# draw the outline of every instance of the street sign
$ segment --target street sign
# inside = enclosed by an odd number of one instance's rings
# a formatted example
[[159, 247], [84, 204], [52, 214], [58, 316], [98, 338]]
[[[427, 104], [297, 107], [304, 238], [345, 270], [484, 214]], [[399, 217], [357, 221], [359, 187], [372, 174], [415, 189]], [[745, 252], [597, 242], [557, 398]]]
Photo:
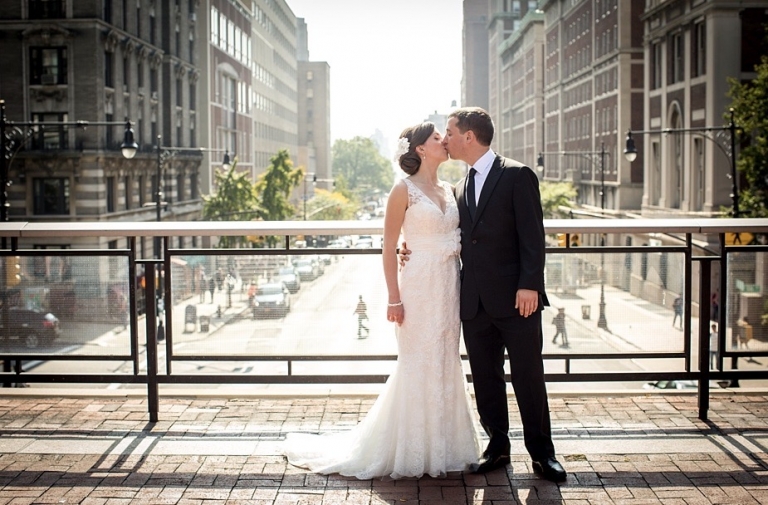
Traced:
[[727, 245], [747, 245], [752, 243], [754, 239], [754, 234], [747, 232], [740, 232], [736, 233], [732, 232], [726, 232], [725, 235], [725, 241]]

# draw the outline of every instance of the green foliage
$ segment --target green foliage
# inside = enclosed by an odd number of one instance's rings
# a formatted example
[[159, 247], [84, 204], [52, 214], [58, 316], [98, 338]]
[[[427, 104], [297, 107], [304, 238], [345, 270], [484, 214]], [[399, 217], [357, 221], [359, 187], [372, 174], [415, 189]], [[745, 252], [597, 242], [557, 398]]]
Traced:
[[731, 105], [734, 110], [734, 123], [744, 131], [741, 137], [742, 147], [737, 158], [737, 170], [743, 174], [747, 184], [739, 189], [739, 197], [740, 217], [768, 217], [766, 206], [768, 199], [768, 56], [764, 55], [761, 59], [761, 63], [755, 66], [756, 77], [752, 81], [740, 82], [733, 78], [729, 79], [729, 95], [733, 100]]
[[467, 170], [466, 164], [457, 160], [450, 159], [440, 165], [438, 174], [440, 179], [454, 185], [460, 181], [466, 174]]
[[322, 189], [316, 189], [314, 197], [307, 201], [307, 220], [349, 220], [354, 219], [358, 205], [347, 198], [339, 192], [332, 192]]
[[[264, 173], [260, 175], [255, 185], [255, 190], [257, 194], [258, 208], [258, 217], [265, 221], [281, 221], [293, 217], [295, 210], [294, 206], [290, 203], [289, 198], [295, 187], [302, 183], [305, 173], [302, 167], [294, 168], [288, 151], [283, 149], [270, 159], [270, 165]], [[278, 237], [270, 236], [265, 239], [270, 246], [274, 246], [278, 241]]]
[[541, 201], [543, 210], [544, 218], [565, 218], [569, 214], [561, 208], [573, 208], [575, 199], [577, 195], [577, 191], [571, 182], [552, 182], [542, 181], [540, 184]]
[[[259, 209], [254, 186], [246, 172], [240, 172], [236, 171], [237, 161], [236, 159], [228, 171], [217, 169], [214, 174], [214, 185], [216, 192], [212, 194], [203, 196], [203, 219], [211, 221], [246, 221], [254, 219], [258, 215]], [[219, 247], [228, 248], [245, 244], [245, 237], [221, 236], [219, 240]]]
[[371, 139], [358, 136], [350, 140], [337, 140], [334, 144], [332, 150], [334, 173], [337, 174], [337, 179], [342, 178], [346, 183], [345, 187], [356, 193], [371, 189], [377, 189], [383, 191], [389, 191], [394, 181], [394, 176], [391, 163], [379, 153], [375, 143]]

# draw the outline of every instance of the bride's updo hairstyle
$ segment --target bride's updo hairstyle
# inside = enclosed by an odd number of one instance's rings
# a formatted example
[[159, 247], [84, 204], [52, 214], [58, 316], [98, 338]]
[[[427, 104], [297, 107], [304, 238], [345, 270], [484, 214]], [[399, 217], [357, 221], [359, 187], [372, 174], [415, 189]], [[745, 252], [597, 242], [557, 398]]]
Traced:
[[423, 145], [432, 135], [435, 131], [435, 125], [431, 122], [423, 122], [421, 124], [407, 128], [400, 135], [400, 139], [406, 139], [409, 143], [409, 147], [407, 151], [399, 157], [398, 162], [402, 170], [409, 175], [413, 175], [417, 173], [422, 163], [422, 158], [416, 151], [417, 147]]

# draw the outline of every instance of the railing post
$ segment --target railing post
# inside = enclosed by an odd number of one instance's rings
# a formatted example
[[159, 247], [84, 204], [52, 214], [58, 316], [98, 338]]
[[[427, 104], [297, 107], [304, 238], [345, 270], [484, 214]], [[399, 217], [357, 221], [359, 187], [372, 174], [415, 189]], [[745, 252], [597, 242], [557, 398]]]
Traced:
[[156, 298], [155, 287], [156, 277], [155, 272], [157, 267], [155, 262], [146, 262], [145, 267], [146, 293], [145, 297], [146, 301], [145, 307], [146, 321], [146, 342], [148, 403], [148, 407], [150, 422], [158, 422], [158, 416], [159, 406], [158, 391], [157, 360], [157, 339], [156, 330], [157, 326], [156, 307]]
[[710, 346], [709, 337], [710, 315], [711, 267], [711, 262], [720, 258], [710, 257], [696, 258], [700, 261], [699, 320], [699, 388], [698, 394], [699, 420], [706, 421], [709, 407], [710, 381]]

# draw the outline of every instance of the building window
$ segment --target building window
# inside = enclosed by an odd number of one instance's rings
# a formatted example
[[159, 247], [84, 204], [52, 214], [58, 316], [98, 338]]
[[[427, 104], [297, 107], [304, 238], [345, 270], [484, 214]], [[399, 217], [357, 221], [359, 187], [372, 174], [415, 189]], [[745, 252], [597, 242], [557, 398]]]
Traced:
[[192, 173], [190, 176], [190, 197], [193, 201], [194, 200], [198, 199], [198, 178], [196, 173]]
[[145, 179], [143, 175], [138, 177], [137, 183], [138, 187], [137, 189], [139, 200], [139, 207], [143, 207], [146, 201], [145, 196], [146, 187], [145, 189]]
[[143, 89], [144, 85], [144, 66], [142, 61], [139, 61], [137, 65], [137, 71], [138, 87]]
[[190, 110], [196, 110], [196, 85], [191, 83], [190, 82], [189, 89], [189, 106]]
[[131, 179], [129, 176], [125, 176], [123, 186], [124, 184], [124, 188], [125, 208], [126, 210], [130, 210], [132, 206], [133, 193], [131, 190]]
[[65, 5], [64, 0], [29, 0], [29, 19], [53, 19], [65, 17]]
[[183, 95], [182, 88], [183, 82], [181, 78], [177, 78], [176, 81], [176, 105], [180, 107], [183, 106]]
[[35, 215], [66, 215], [70, 213], [69, 208], [69, 203], [70, 189], [69, 178], [35, 178], [33, 182], [33, 203]]
[[660, 43], [654, 43], [651, 47], [651, 89], [657, 89], [661, 87], [662, 83], [662, 48]]
[[126, 91], [129, 89], [130, 75], [130, 60], [127, 56], [123, 58], [123, 84]]
[[[32, 138], [32, 148], [36, 150], [47, 150], [68, 149], [68, 127], [63, 126], [53, 126], [39, 127], [35, 128]], [[32, 113], [32, 123], [47, 122], [67, 122], [67, 113]]]
[[150, 89], [153, 93], [158, 91], [158, 80], [157, 75], [158, 73], [156, 68], [151, 68], [150, 71]]
[[193, 115], [190, 119], [190, 147], [196, 147], [196, 136], [195, 123], [195, 119]]
[[189, 55], [188, 59], [190, 63], [195, 63], [195, 49], [194, 32], [190, 31], [189, 38]]
[[671, 35], [670, 42], [670, 71], [669, 82], [670, 84], [683, 81], [684, 76], [684, 70], [683, 65], [684, 61], [683, 48], [683, 40], [681, 32]]
[[176, 178], [177, 188], [177, 201], [181, 202], [185, 200], [185, 186], [184, 188], [185, 176], [182, 174], [178, 174]]
[[106, 203], [107, 209], [105, 210], [109, 213], [116, 211], [115, 196], [115, 176], [107, 176], [106, 179]]
[[103, 4], [104, 14], [104, 19], [106, 23], [111, 24], [112, 24], [112, 0], [104, 0], [104, 6]]
[[156, 20], [155, 16], [153, 12], [151, 12], [149, 18], [149, 33], [150, 43], [155, 46], [156, 40]]
[[695, 41], [694, 39], [693, 47], [694, 53], [692, 57], [692, 76], [696, 77], [704, 75], [706, 72], [706, 27], [704, 21], [694, 24], [693, 34]]
[[30, 47], [30, 84], [41, 84], [46, 85], [67, 84], [67, 52], [65, 47], [52, 47], [48, 48], [40, 47]]
[[175, 46], [176, 56], [181, 57], [181, 53], [180, 32], [180, 28], [178, 24], [177, 24], [175, 28]]
[[[114, 126], [108, 125], [106, 127], [106, 134], [105, 138], [106, 142], [106, 148], [111, 149], [115, 143], [114, 130]], [[105, 122], [114, 122], [114, 115], [111, 113], [107, 113], [105, 116]]]
[[114, 88], [114, 81], [113, 76], [114, 72], [113, 67], [114, 67], [113, 63], [113, 53], [108, 51], [105, 54], [105, 66], [104, 70], [105, 86], [112, 88]]

